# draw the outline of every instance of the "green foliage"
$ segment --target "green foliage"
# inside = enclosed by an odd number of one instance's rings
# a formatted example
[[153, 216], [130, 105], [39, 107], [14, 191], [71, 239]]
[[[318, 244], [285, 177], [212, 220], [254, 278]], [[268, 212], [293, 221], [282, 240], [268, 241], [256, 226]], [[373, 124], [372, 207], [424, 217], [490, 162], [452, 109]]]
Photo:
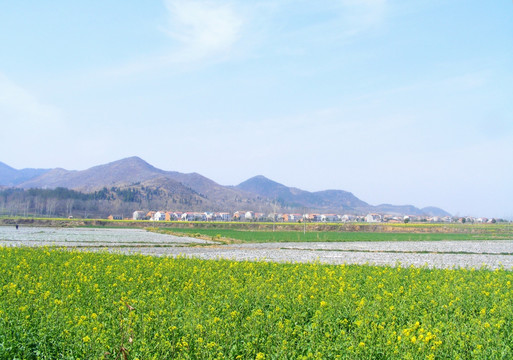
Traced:
[[512, 358], [513, 308], [513, 273], [505, 270], [441, 270], [416, 268], [306, 264], [284, 264], [261, 262], [212, 261], [181, 258], [156, 258], [147, 256], [76, 252], [50, 249], [0, 248], [0, 359], [66, 358], [127, 359], [334, 359], [475, 359]]
[[164, 228], [158, 231], [167, 231], [174, 234], [181, 234], [196, 237], [200, 234], [210, 238], [220, 237], [237, 240], [244, 242], [334, 242], [357, 241], [431, 241], [454, 240], [478, 240], [507, 239], [511, 239], [511, 233], [499, 234], [477, 234], [455, 233], [424, 233], [374, 232], [348, 232], [326, 231], [315, 231], [303, 233], [302, 231], [254, 231], [216, 228], [211, 229], [196, 228]]

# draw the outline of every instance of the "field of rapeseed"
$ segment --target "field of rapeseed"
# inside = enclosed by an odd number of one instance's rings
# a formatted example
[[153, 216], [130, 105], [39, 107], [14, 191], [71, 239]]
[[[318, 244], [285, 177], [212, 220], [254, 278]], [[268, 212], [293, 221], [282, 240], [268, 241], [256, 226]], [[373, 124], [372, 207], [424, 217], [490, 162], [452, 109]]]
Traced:
[[145, 256], [79, 252], [53, 249], [0, 248], [0, 358], [4, 359], [167, 359], [307, 359], [311, 358], [326, 359], [508, 359], [513, 358], [513, 273], [505, 270], [445, 270], [416, 268], [306, 264], [284, 264], [261, 262], [214, 261], [180, 258], [158, 258]]

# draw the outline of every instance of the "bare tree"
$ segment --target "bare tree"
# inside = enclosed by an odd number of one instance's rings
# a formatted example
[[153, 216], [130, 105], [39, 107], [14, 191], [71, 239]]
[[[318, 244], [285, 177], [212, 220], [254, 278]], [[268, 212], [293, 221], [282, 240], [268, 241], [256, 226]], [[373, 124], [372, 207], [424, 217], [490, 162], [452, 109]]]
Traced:
[[42, 216], [45, 208], [45, 199], [41, 198], [36, 196], [34, 199], [34, 205], [35, 215], [38, 216]]
[[74, 199], [67, 199], [66, 202], [66, 213], [68, 217], [72, 216], [72, 212], [74, 203]]
[[56, 198], [49, 198], [46, 203], [46, 214], [51, 217], [52, 216], [54, 215], [58, 201]]

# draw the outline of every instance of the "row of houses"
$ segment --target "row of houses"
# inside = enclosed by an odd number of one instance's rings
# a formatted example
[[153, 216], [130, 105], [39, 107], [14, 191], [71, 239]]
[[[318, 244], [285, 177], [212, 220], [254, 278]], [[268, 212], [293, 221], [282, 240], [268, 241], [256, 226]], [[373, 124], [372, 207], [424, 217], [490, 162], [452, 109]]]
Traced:
[[132, 219], [137, 220], [164, 221], [238, 221], [283, 222], [346, 222], [393, 223], [416, 222], [445, 223], [451, 223], [455, 222], [466, 223], [492, 223], [495, 219], [464, 217], [455, 217], [447, 216], [441, 217], [435, 216], [431, 217], [414, 215], [400, 216], [394, 215], [371, 213], [365, 216], [348, 214], [341, 215], [337, 214], [322, 214], [278, 213], [265, 213], [249, 211], [236, 211], [235, 213], [221, 212], [191, 212], [157, 211], [134, 211]]
[[135, 220], [166, 221], [229, 221], [233, 220], [232, 214], [225, 212], [214, 213], [210, 212], [183, 212], [161, 211], [152, 211], [148, 212], [140, 211], [134, 211], [132, 219]]
[[140, 211], [134, 211], [133, 216], [133, 220], [168, 221], [261, 221], [300, 222], [304, 221], [315, 222], [329, 222], [352, 221], [363, 221], [360, 217], [356, 217], [351, 215], [321, 214], [291, 214], [265, 213], [249, 211], [236, 211], [235, 213], [221, 212], [183, 212], [161, 211], [152, 211], [148, 212]]
[[481, 217], [477, 218], [473, 217], [445, 216], [435, 216], [413, 215], [398, 216], [390, 215], [373, 214], [369, 214], [365, 216], [364, 221], [369, 222], [377, 222], [400, 223], [416, 222], [437, 223], [497, 223], [496, 219], [492, 218], [487, 218]]

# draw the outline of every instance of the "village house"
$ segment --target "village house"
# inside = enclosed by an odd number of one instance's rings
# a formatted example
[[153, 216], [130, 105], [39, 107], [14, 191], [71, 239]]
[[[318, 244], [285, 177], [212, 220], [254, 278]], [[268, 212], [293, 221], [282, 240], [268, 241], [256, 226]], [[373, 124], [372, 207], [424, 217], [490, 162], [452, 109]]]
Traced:
[[382, 217], [382, 221], [384, 222], [391, 223], [401, 223], [405, 220], [403, 218], [395, 215], [385, 215]]
[[[467, 217], [436, 216], [428, 217], [424, 215], [411, 215], [399, 216], [396, 214], [384, 214], [370, 213], [365, 216], [348, 214], [341, 215], [337, 214], [317, 214], [281, 213], [271, 213], [267, 214], [250, 210], [238, 211], [232, 214], [227, 212], [194, 212], [150, 211], [147, 213], [139, 210], [132, 213], [132, 220], [174, 221], [250, 221], [273, 222], [300, 222], [304, 221], [311, 222], [368, 222], [372, 223], [381, 222], [393, 223], [410, 222], [431, 222], [435, 223], [442, 222], [448, 223], [457, 221], [468, 223], [484, 223], [497, 221], [494, 219]], [[112, 215], [113, 219], [121, 219], [121, 216]]]
[[134, 211], [132, 215], [132, 219], [135, 220], [144, 220], [145, 218], [146, 213], [143, 211]]
[[206, 221], [207, 219], [207, 217], [205, 213], [190, 212], [186, 212], [182, 214], [181, 219], [183, 221]]
[[229, 213], [225, 212], [219, 212], [214, 214], [214, 221], [229, 221], [231, 220], [231, 216]]
[[161, 211], [156, 211], [151, 219], [151, 220], [156, 221], [164, 221], [166, 217], [166, 216], [165, 212]]
[[343, 222], [348, 222], [355, 221], [355, 216], [347, 214], [343, 214], [345, 215], [342, 215], [340, 220]]
[[185, 221], [193, 221], [194, 219], [194, 213], [192, 212], [186, 212], [182, 213], [180, 220]]
[[279, 220], [280, 219], [280, 215], [276, 213], [269, 213], [267, 216], [267, 221], [271, 222], [275, 222]]
[[281, 217], [284, 223], [285, 222], [298, 222], [302, 221], [304, 215], [295, 213], [296, 214], [283, 214]]
[[308, 222], [315, 222], [320, 221], [320, 215], [318, 214], [305, 214], [304, 219]]
[[207, 213], [195, 213], [194, 216], [194, 221], [207, 221]]
[[340, 221], [340, 217], [338, 215], [334, 214], [322, 214], [321, 217], [321, 221], [324, 222], [336, 222]]
[[183, 213], [171, 212], [169, 211], [165, 213], [165, 220], [168, 221], [175, 221], [179, 220], [182, 214]]
[[250, 221], [254, 220], [255, 216], [253, 215], [255, 215], [253, 211], [247, 211], [244, 216], [244, 217], [246, 221]]
[[264, 221], [266, 220], [266, 216], [265, 213], [259, 212], [258, 212], [254, 214], [255, 220], [258, 221]]
[[408, 217], [410, 222], [420, 222], [423, 218], [423, 217], [416, 215], [406, 215], [405, 217], [407, 216]]
[[371, 223], [373, 223], [382, 222], [382, 218], [380, 214], [370, 213], [365, 216], [365, 221]]
[[302, 214], [294, 213], [296, 214], [291, 214], [291, 220], [295, 222], [302, 222], [304, 217], [304, 215]]

